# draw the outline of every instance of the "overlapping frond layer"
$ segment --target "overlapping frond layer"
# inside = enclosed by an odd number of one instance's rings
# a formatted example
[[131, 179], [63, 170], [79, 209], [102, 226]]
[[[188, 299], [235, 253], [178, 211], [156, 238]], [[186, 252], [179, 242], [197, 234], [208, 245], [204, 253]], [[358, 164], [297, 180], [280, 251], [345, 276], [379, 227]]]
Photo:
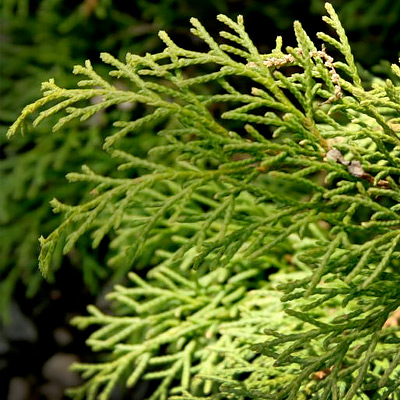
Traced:
[[[109, 263], [127, 272], [150, 249], [169, 252], [167, 258], [149, 274], [153, 278], [147, 283], [131, 274], [137, 285], [133, 288], [118, 287], [112, 296], [123, 316], [108, 316], [92, 308], [92, 316], [76, 320], [81, 326], [93, 323], [103, 325], [88, 341], [95, 350], [108, 349], [113, 353], [111, 360], [104, 364], [78, 366], [89, 381], [74, 394], [94, 398], [99, 390], [104, 400], [120, 378], [132, 386], [142, 376], [162, 382], [150, 398], [159, 400], [177, 392], [183, 398], [208, 394], [208, 388], [198, 395], [190, 378], [195, 374], [223, 384], [214, 398], [298, 399], [317, 399], [396, 398], [399, 382], [398, 328], [383, 329], [390, 315], [399, 307], [400, 175], [400, 89], [396, 82], [376, 80], [371, 90], [364, 88], [343, 29], [331, 5], [325, 5], [329, 16], [323, 18], [337, 35], [318, 34], [324, 44], [319, 49], [296, 21], [294, 27], [298, 46], [283, 50], [281, 37], [271, 54], [260, 54], [245, 31], [243, 18], [217, 17], [230, 30], [221, 32], [223, 43], [215, 41], [197, 19], [192, 19], [193, 31], [209, 48], [204, 52], [182, 49], [164, 31], [159, 34], [166, 46], [164, 52], [142, 56], [128, 54], [124, 63], [105, 53], [101, 59], [112, 67], [110, 81], [98, 75], [88, 62], [74, 71], [85, 76], [76, 89], [61, 89], [52, 80], [43, 85], [44, 97], [26, 109], [10, 130], [11, 136], [34, 111], [42, 110], [36, 121], [63, 112], [55, 129], [74, 119], [86, 120], [98, 111], [126, 102], [144, 103], [150, 111], [140, 119], [115, 123], [115, 133], [105, 139], [104, 147], [120, 164], [119, 169], [127, 174], [104, 176], [85, 166], [82, 173], [69, 173], [68, 180], [85, 182], [92, 187], [93, 198], [74, 207], [53, 201], [55, 211], [64, 213], [64, 222], [46, 238], [41, 238], [40, 268], [46, 276], [56, 244], [65, 236], [64, 252], [69, 252], [81, 236], [90, 232], [96, 247], [105, 235], [112, 235], [113, 254]], [[280, 310], [267, 321], [266, 313], [275, 303], [260, 305], [260, 316], [249, 305], [251, 283], [238, 287], [241, 276], [259, 276], [255, 289], [263, 291], [269, 286], [263, 273], [271, 264], [285, 271], [289, 268], [302, 270], [301, 278], [280, 285], [287, 312], [299, 325], [295, 328], [282, 322]], [[128, 137], [149, 123], [167, 143], [151, 150], [147, 159], [138, 158], [123, 147]], [[210, 351], [214, 347], [229, 346], [229, 354], [241, 358], [232, 368], [218, 351]], [[257, 360], [275, 359], [274, 365], [240, 357], [251, 349]], [[215, 361], [222, 363], [222, 373], [209, 373]], [[219, 274], [228, 274], [215, 283], [199, 284]], [[119, 90], [118, 81], [130, 86], [130, 90]], [[240, 380], [237, 375], [242, 370], [249, 378]], [[272, 337], [269, 341], [259, 341], [262, 334]], [[103, 100], [87, 105], [93, 96]], [[204, 72], [193, 76], [193, 66]], [[168, 346], [164, 357], [157, 353]], [[194, 276], [187, 268], [199, 269]], [[398, 65], [392, 71], [400, 77]]]

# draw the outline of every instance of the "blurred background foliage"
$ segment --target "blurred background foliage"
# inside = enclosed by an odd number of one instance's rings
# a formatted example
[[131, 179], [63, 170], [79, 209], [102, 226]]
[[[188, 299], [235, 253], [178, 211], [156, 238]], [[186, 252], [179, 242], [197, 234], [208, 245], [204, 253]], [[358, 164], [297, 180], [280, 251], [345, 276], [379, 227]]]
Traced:
[[[40, 96], [40, 83], [52, 77], [63, 87], [72, 86], [77, 80], [71, 73], [72, 67], [89, 58], [100, 75], [104, 67], [100, 64], [99, 53], [105, 51], [121, 58], [128, 52], [141, 54], [162, 50], [162, 44], [157, 35], [158, 30], [165, 29], [176, 42], [185, 46], [199, 46], [196, 39], [189, 34], [189, 18], [195, 16], [205, 25], [211, 34], [217, 35], [219, 27], [215, 17], [219, 12], [233, 17], [243, 13], [248, 32], [261, 51], [268, 52], [274, 45], [277, 34], [283, 36], [285, 45], [294, 45], [292, 26], [294, 19], [301, 20], [307, 32], [311, 35], [321, 29], [324, 0], [204, 0], [195, 2], [190, 0], [115, 0], [1, 0], [0, 62], [1, 66], [0, 89], [0, 320], [7, 322], [10, 316], [10, 304], [18, 302], [25, 298], [47, 297], [54, 276], [50, 276], [50, 283], [44, 283], [37, 268], [38, 237], [49, 233], [58, 223], [59, 216], [52, 213], [49, 202], [54, 196], [67, 203], [73, 203], [82, 197], [80, 184], [67, 184], [65, 178], [67, 172], [78, 171], [82, 164], [87, 164], [101, 174], [114, 171], [113, 160], [101, 149], [102, 137], [109, 135], [110, 121], [136, 119], [143, 111], [142, 106], [129, 106], [122, 104], [109, 112], [96, 115], [83, 125], [71, 124], [56, 133], [51, 133], [52, 120], [47, 120], [38, 127], [28, 127], [24, 135], [7, 140], [4, 134], [25, 106]], [[396, 60], [400, 46], [400, 0], [331, 0], [348, 34], [355, 56], [365, 70], [365, 80], [379, 73]], [[63, 281], [62, 288], [79, 284], [72, 280], [80, 276], [82, 289], [94, 298], [117, 272], [106, 268], [105, 256], [108, 244], [107, 237], [96, 251], [91, 250], [88, 242], [81, 241], [75, 251], [63, 259], [60, 252], [54, 261], [53, 272], [63, 263], [80, 272]], [[142, 155], [159, 139], [148, 128], [127, 142], [126, 147], [135, 148], [135, 154]], [[6, 364], [0, 364], [0, 371]]]

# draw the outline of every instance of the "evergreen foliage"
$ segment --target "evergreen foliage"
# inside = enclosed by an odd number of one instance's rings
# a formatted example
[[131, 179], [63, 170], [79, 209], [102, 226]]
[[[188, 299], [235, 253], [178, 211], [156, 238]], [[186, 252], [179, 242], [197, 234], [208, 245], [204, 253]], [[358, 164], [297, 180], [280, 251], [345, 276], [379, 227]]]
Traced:
[[[47, 235], [59, 222], [59, 215], [52, 214], [48, 202], [54, 196], [73, 203], [81, 188], [65, 186], [64, 175], [70, 171], [76, 171], [83, 162], [91, 165], [91, 156], [98, 172], [105, 173], [112, 167], [99, 148], [107, 129], [109, 120], [140, 117], [140, 109], [131, 110], [123, 115], [124, 104], [110, 112], [98, 114], [86, 123], [92, 129], [84, 130], [79, 123], [59, 130], [57, 135], [46, 135], [54, 120], [45, 121], [24, 137], [19, 136], [12, 141], [6, 141], [5, 132], [18, 115], [19, 110], [36, 99], [39, 94], [38, 83], [52, 76], [64, 87], [72, 87], [76, 81], [69, 74], [70, 66], [81, 63], [86, 58], [92, 58], [96, 71], [103, 73], [106, 67], [96, 61], [101, 50], [123, 57], [128, 50], [133, 53], [156, 52], [161, 48], [155, 32], [165, 29], [186, 46], [197, 39], [186, 34], [187, 19], [193, 14], [208, 22], [208, 31], [215, 35], [219, 30], [218, 22], [212, 22], [216, 12], [232, 15], [244, 11], [254, 43], [261, 46], [264, 52], [270, 52], [271, 33], [278, 30], [286, 35], [290, 32], [293, 19], [298, 18], [305, 22], [313, 15], [323, 13], [323, 4], [318, 0], [311, 1], [307, 5], [301, 0], [247, 1], [244, 10], [241, 3], [234, 0], [213, 0], [196, 3], [186, 0], [143, 0], [135, 2], [112, 2], [108, 0], [75, 0], [67, 3], [61, 0], [4, 0], [0, 5], [2, 78], [0, 84], [0, 158], [6, 157], [7, 161], [0, 160], [0, 179], [2, 183], [0, 194], [0, 320], [6, 319], [15, 287], [27, 287], [27, 297], [36, 295], [41, 279], [36, 267], [38, 226], [42, 234]], [[372, 4], [359, 1], [335, 0], [334, 4], [338, 10], [351, 38], [353, 50], [359, 61], [368, 66], [376, 64], [382, 59], [394, 58], [393, 51], [400, 39], [397, 27], [400, 23], [399, 1], [381, 0]], [[95, 295], [108, 274], [101, 266], [103, 258], [88, 251], [87, 243], [80, 242], [80, 247], [63, 263], [73, 265], [85, 265], [83, 271], [86, 283]], [[143, 141], [138, 137], [134, 147], [143, 147], [143, 151], [155, 144], [147, 133]], [[389, 72], [389, 62], [383, 62], [372, 70], [380, 74]], [[79, 149], [85, 149], [88, 141], [91, 151], [79, 157]], [[56, 269], [63, 260], [59, 257], [54, 260], [52, 271]], [[76, 157], [62, 157], [68, 153], [72, 144]], [[267, 31], [255, 29], [260, 23], [271, 27]], [[310, 28], [315, 31], [320, 28], [315, 17]], [[64, 143], [68, 149], [62, 149], [64, 132], [70, 139]], [[200, 66], [192, 66], [194, 75]], [[363, 78], [367, 77], [367, 71], [362, 71]], [[370, 51], [371, 42], [375, 51]], [[90, 138], [84, 135], [89, 132]]]
[[[108, 121], [127, 118], [135, 112], [130, 105], [122, 105], [109, 113], [99, 113], [84, 125], [72, 124], [53, 135], [48, 134], [55, 121], [49, 119], [33, 130], [27, 127], [29, 134], [8, 141], [5, 134], [24, 106], [34, 101], [40, 94], [39, 82], [48, 79], [49, 74], [65, 85], [75, 85], [77, 80], [70, 73], [71, 65], [82, 62], [89, 54], [98, 54], [100, 47], [109, 51], [127, 51], [128, 42], [131, 49], [138, 52], [143, 46], [153, 49], [154, 37], [158, 28], [149, 24], [142, 34], [136, 33], [135, 45], [131, 46], [132, 30], [142, 27], [137, 20], [120, 10], [114, 9], [109, 1], [66, 3], [61, 0], [42, 0], [38, 2], [8, 0], [1, 3], [0, 21], [2, 29], [0, 51], [1, 66], [0, 95], [0, 258], [0, 323], [8, 319], [10, 302], [16, 289], [26, 287], [27, 298], [36, 295], [43, 280], [37, 268], [38, 244], [37, 239], [41, 234], [48, 235], [60, 222], [60, 216], [52, 213], [49, 202], [54, 196], [62, 198], [68, 202], [75, 202], [83, 188], [65, 185], [65, 173], [78, 170], [83, 163], [89, 163], [102, 173], [106, 173], [116, 167], [101, 149]], [[80, 266], [85, 283], [92, 293], [97, 294], [110, 272], [102, 266], [102, 257], [90, 250], [90, 243], [80, 241], [80, 245], [67, 260], [62, 260], [61, 253], [53, 259], [52, 271], [56, 270], [62, 262], [70, 266]], [[133, 145], [145, 154], [154, 143], [154, 137], [143, 131]]]
[[[129, 276], [129, 283], [117, 286], [109, 295], [111, 306], [110, 314], [90, 305], [89, 315], [73, 319], [78, 327], [98, 326], [87, 341], [93, 350], [107, 353], [103, 362], [75, 365], [87, 382], [69, 392], [74, 398], [107, 399], [118, 384], [133, 386], [142, 379], [156, 380], [158, 385], [148, 399], [400, 399], [399, 317], [400, 191], [400, 66], [392, 65], [393, 79], [374, 79], [371, 88], [362, 82], [344, 30], [330, 3], [326, 4], [329, 33], [317, 34], [323, 44], [319, 49], [296, 20], [294, 27], [297, 46], [283, 49], [280, 36], [272, 53], [261, 55], [246, 33], [242, 16], [235, 21], [221, 14], [217, 19], [226, 26], [219, 44], [194, 17], [192, 32], [209, 47], [204, 51], [185, 50], [162, 31], [159, 35], [166, 47], [162, 52], [140, 56], [128, 53], [124, 62], [104, 52], [101, 59], [112, 68], [108, 81], [95, 71], [89, 61], [73, 70], [84, 77], [74, 89], [64, 89], [51, 80], [43, 84], [43, 98], [25, 108], [8, 133], [12, 137], [31, 114], [40, 111], [34, 124], [60, 113], [54, 131], [75, 120], [85, 121], [100, 111], [126, 103], [145, 104], [147, 113], [134, 121], [115, 121], [113, 133], [104, 139], [104, 148], [119, 170], [99, 171], [94, 164], [84, 166], [81, 173], [71, 172], [67, 179], [87, 186], [86, 194], [75, 206], [52, 200], [53, 211], [63, 214], [63, 221], [46, 237], [41, 237], [40, 270], [48, 276], [58, 245], [66, 255], [89, 233], [95, 249], [106, 235], [111, 238], [109, 264], [120, 277]], [[145, 128], [157, 132], [162, 139], [144, 158], [135, 155], [128, 138]], [[133, 271], [137, 264], [149, 265], [146, 281]], [[193, 66], [201, 66], [202, 74], [193, 75]]]

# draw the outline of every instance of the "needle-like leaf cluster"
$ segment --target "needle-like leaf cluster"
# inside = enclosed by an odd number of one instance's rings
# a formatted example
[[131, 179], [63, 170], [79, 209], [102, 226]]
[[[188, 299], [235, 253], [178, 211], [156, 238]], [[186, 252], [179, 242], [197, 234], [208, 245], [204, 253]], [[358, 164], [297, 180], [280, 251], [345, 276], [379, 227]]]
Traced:
[[[61, 241], [67, 254], [82, 236], [91, 235], [93, 247], [97, 247], [105, 236], [112, 238], [109, 263], [122, 277], [129, 273], [130, 283], [116, 288], [109, 296], [113, 308], [110, 315], [90, 306], [90, 315], [73, 320], [79, 327], [100, 326], [87, 342], [94, 350], [110, 353], [105, 362], [77, 365], [87, 383], [71, 392], [76, 398], [107, 399], [121, 381], [129, 387], [144, 379], [156, 380], [158, 385], [148, 399], [346, 399], [399, 399], [400, 365], [398, 310], [400, 303], [400, 186], [400, 88], [397, 80], [376, 79], [368, 89], [360, 77], [346, 36], [332, 5], [326, 4], [329, 33], [319, 33], [320, 46], [311, 41], [299, 22], [294, 23], [297, 46], [283, 48], [280, 36], [271, 54], [260, 54], [247, 34], [241, 16], [235, 21], [223, 15], [217, 17], [227, 30], [221, 32], [222, 41], [216, 41], [196, 19], [192, 19], [192, 31], [208, 48], [201, 52], [181, 48], [163, 31], [159, 36], [166, 46], [163, 52], [142, 56], [127, 54], [125, 62], [103, 53], [102, 60], [112, 68], [108, 80], [96, 73], [89, 61], [73, 71], [84, 77], [73, 90], [61, 88], [52, 80], [43, 84], [44, 97], [26, 108], [8, 132], [12, 136], [29, 115], [41, 110], [34, 124], [55, 114], [60, 115], [55, 130], [75, 119], [85, 121], [100, 111], [130, 102], [145, 104], [149, 112], [137, 120], [114, 122], [115, 132], [104, 140], [104, 149], [117, 161], [119, 172], [104, 175], [84, 165], [81, 173], [69, 173], [68, 180], [87, 184], [92, 197], [74, 206], [52, 200], [54, 211], [63, 213], [63, 221], [49, 236], [41, 238], [40, 269], [46, 276], [55, 250]], [[139, 158], [128, 148], [129, 138], [146, 125], [163, 137], [163, 144], [151, 150], [147, 158]], [[152, 265], [145, 280], [132, 271], [144, 256]], [[392, 65], [392, 73], [400, 79], [400, 66]]]

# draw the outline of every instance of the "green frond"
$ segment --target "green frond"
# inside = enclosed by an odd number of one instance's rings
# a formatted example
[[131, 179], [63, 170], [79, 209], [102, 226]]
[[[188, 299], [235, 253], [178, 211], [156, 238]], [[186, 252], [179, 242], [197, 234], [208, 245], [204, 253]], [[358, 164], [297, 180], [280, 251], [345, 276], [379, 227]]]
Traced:
[[[54, 130], [76, 119], [84, 121], [95, 113], [125, 102], [144, 105], [144, 115], [133, 121], [114, 121], [114, 131], [105, 138], [103, 147], [118, 166], [107, 174], [85, 165], [80, 173], [68, 173], [68, 180], [90, 187], [90, 195], [72, 206], [53, 199], [54, 210], [63, 214], [63, 220], [46, 238], [41, 237], [40, 269], [47, 276], [59, 245], [66, 254], [88, 234], [95, 249], [106, 235], [110, 240], [109, 264], [120, 278], [128, 274], [133, 283], [116, 287], [109, 297], [113, 307], [113, 315], [91, 307], [89, 316], [75, 318], [74, 323], [82, 328], [92, 325], [99, 327], [87, 341], [94, 351], [105, 351], [109, 357], [96, 364], [79, 364], [75, 367], [87, 381], [69, 392], [76, 399], [108, 399], [117, 383], [133, 386], [140, 380], [156, 380], [158, 385], [148, 399], [266, 399], [281, 400], [316, 399], [396, 399], [400, 382], [397, 326], [387, 327], [388, 318], [400, 307], [399, 293], [400, 187], [399, 87], [389, 79], [364, 88], [344, 30], [332, 6], [327, 3], [325, 20], [337, 35], [318, 34], [324, 43], [320, 51], [298, 22], [293, 23], [297, 45], [283, 50], [281, 37], [270, 54], [260, 54], [245, 31], [243, 18], [217, 17], [227, 30], [220, 34], [228, 43], [220, 44], [197, 19], [192, 18], [192, 32], [210, 48], [205, 52], [182, 49], [163, 31], [159, 36], [166, 46], [163, 52], [141, 56], [128, 54], [123, 62], [104, 52], [101, 59], [112, 69], [107, 80], [94, 71], [89, 62], [73, 71], [85, 77], [74, 89], [62, 89], [51, 80], [43, 86], [43, 98], [26, 108], [8, 132], [11, 137], [33, 112], [42, 110], [35, 122], [59, 114]], [[132, 133], [147, 127], [161, 136], [162, 142], [141, 159], [132, 153]], [[144, 264], [148, 267], [146, 282], [131, 270]]]
[[[248, 293], [246, 281], [250, 276], [245, 264], [239, 262], [230, 270], [220, 268], [200, 275], [184, 267], [184, 260], [178, 268], [172, 269], [166, 265], [167, 260], [151, 270], [145, 284], [135, 273], [129, 273], [136, 286], [118, 286], [107, 296], [113, 305], [115, 315], [107, 315], [93, 307], [89, 307], [90, 317], [76, 317], [73, 322], [82, 329], [92, 325], [100, 326], [87, 341], [94, 351], [106, 351], [112, 353], [111, 360], [101, 364], [77, 364], [75, 369], [91, 380], [85, 386], [69, 391], [74, 397], [85, 396], [89, 398], [107, 398], [110, 383], [123, 382], [130, 388], [140, 379], [151, 380], [162, 380], [150, 399], [163, 399], [170, 393], [190, 391], [206, 394], [214, 391], [217, 386], [206, 378], [217, 371], [232, 378], [237, 374], [236, 367], [245, 372], [250, 372], [258, 368], [249, 361], [255, 357], [251, 350], [251, 342], [263, 340], [263, 329], [278, 328], [282, 323], [286, 325], [295, 322], [285, 317], [276, 292], [262, 279], [259, 270], [255, 269], [252, 278], [258, 277], [253, 290]], [[171, 383], [174, 379], [180, 381], [180, 385], [172, 390]], [[268, 363], [268, 359], [258, 360], [259, 365]], [[243, 278], [239, 279], [239, 269], [243, 269]], [[96, 388], [96, 392], [90, 393], [91, 388]]]

